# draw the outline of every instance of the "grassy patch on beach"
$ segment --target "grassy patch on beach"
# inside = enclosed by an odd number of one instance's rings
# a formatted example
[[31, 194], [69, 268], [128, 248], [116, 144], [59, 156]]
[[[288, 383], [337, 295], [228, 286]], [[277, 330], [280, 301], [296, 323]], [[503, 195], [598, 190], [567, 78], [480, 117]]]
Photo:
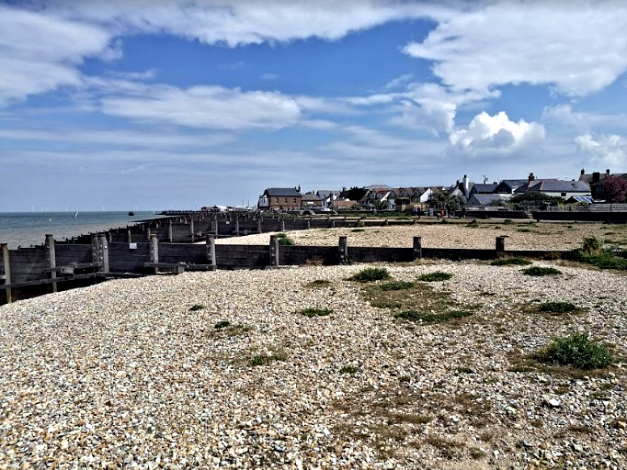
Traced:
[[555, 339], [547, 346], [534, 354], [533, 358], [543, 363], [574, 367], [578, 369], [588, 370], [601, 369], [611, 365], [616, 362], [609, 348], [606, 346], [590, 340], [586, 334], [575, 334], [569, 336]]
[[580, 311], [579, 307], [569, 302], [553, 301], [555, 302], [546, 302], [541, 304], [538, 308], [539, 311], [544, 313], [557, 314], [570, 313]]
[[353, 375], [357, 373], [359, 369], [357, 367], [353, 366], [345, 366], [341, 368], [340, 369], [339, 373]]
[[317, 317], [322, 317], [331, 315], [334, 311], [331, 309], [323, 308], [325, 309], [311, 308], [307, 308], [300, 311], [300, 314], [310, 318]]
[[347, 280], [351, 281], [362, 282], [372, 282], [374, 281], [391, 279], [391, 275], [389, 273], [386, 268], [365, 268], [347, 279]]
[[477, 220], [474, 220], [465, 225], [468, 228], [479, 228], [480, 225], [479, 224]]
[[322, 288], [331, 286], [331, 282], [327, 280], [319, 279], [317, 279], [305, 285], [305, 287], [310, 288]]
[[612, 250], [604, 248], [602, 242], [594, 236], [584, 237], [582, 243], [581, 247], [561, 255], [564, 259], [592, 265], [600, 269], [623, 270], [627, 270], [627, 251], [620, 249], [616, 249]]
[[379, 289], [383, 291], [393, 291], [409, 289], [413, 287], [414, 283], [410, 282], [398, 281], [392, 281], [394, 282], [389, 282], [379, 286]]
[[395, 318], [398, 318], [404, 320], [419, 322], [425, 324], [437, 324], [446, 323], [452, 320], [457, 320], [471, 316], [474, 313], [469, 311], [456, 310], [438, 314], [429, 313], [425, 314], [414, 310], [409, 311], [405, 311], [394, 314]]
[[420, 281], [429, 282], [438, 282], [447, 280], [451, 279], [453, 275], [449, 273], [439, 271], [435, 271], [435, 272], [423, 274], [419, 278]]
[[215, 323], [214, 328], [220, 330], [218, 329], [223, 329], [228, 327], [232, 325], [231, 324], [229, 321], [225, 320], [222, 320]]
[[365, 232], [365, 229], [363, 228], [354, 228], [356, 229], [352, 229], [351, 232], [356, 233], [360, 233]]
[[491, 261], [489, 265], [496, 266], [519, 265], [531, 265], [532, 263], [531, 261], [524, 258], [518, 257], [506, 257], [508, 258], [503, 258]]
[[274, 354], [260, 355], [256, 355], [252, 357], [249, 361], [249, 365], [252, 367], [269, 365], [276, 361], [284, 361], [287, 359], [287, 355], [283, 353], [272, 353]]
[[532, 266], [534, 267], [527, 268], [521, 271], [523, 274], [536, 277], [543, 276], [559, 275], [563, 273], [556, 268], [546, 267]]
[[197, 304], [193, 304], [188, 310], [192, 312], [201, 310], [205, 308], [203, 305]]

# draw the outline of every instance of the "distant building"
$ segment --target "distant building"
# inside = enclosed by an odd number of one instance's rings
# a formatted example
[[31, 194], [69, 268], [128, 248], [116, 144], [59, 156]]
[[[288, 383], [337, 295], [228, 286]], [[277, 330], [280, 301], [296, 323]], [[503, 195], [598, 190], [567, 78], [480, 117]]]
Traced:
[[259, 198], [258, 204], [258, 208], [262, 210], [296, 210], [302, 208], [302, 200], [303, 196], [300, 192], [300, 187], [295, 188], [267, 188]]

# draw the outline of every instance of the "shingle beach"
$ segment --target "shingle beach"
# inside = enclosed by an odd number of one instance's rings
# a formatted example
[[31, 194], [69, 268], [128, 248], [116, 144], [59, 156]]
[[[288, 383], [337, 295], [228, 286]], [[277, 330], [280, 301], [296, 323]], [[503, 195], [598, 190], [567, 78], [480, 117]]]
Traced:
[[[627, 355], [627, 285], [625, 274], [539, 260], [533, 265], [558, 267], [562, 275], [540, 278], [525, 276], [519, 266], [494, 266], [481, 262], [422, 261], [410, 264], [383, 264], [395, 280], [417, 282], [421, 274], [442, 270], [453, 275], [450, 280], [430, 284], [434, 292], [447, 292], [458, 305], [473, 307], [473, 315], [452, 323], [426, 324], [395, 319], [389, 309], [373, 307], [364, 296], [365, 285], [345, 280], [366, 266], [312, 266], [253, 271], [223, 271], [117, 280], [0, 306], [0, 468], [237, 468], [354, 469], [627, 468], [627, 386], [622, 362], [601, 372], [567, 373], [540, 366], [521, 367], [521, 360], [548, 344], [552, 338], [580, 332], [613, 346], [616, 357]], [[421, 231], [427, 246], [466, 246], [469, 241], [492, 248], [495, 237], [510, 228], [462, 230], [447, 226]], [[385, 227], [363, 243], [378, 246], [410, 245], [415, 228]], [[565, 249], [571, 229], [561, 226], [557, 235], [534, 235], [530, 248]], [[579, 306], [579, 313], [556, 316], [538, 314], [534, 306], [547, 301], [567, 301]], [[349, 246], [367, 233], [327, 230], [329, 243], [336, 243], [338, 235], [349, 235]], [[300, 313], [305, 308], [332, 309], [331, 315], [311, 318]], [[312, 236], [324, 245], [313, 231], [289, 234], [301, 245]], [[518, 237], [531, 235], [512, 228], [508, 243], [517, 247]], [[310, 287], [315, 280], [330, 281], [319, 287]], [[580, 243], [582, 233], [575, 234], [571, 243]], [[611, 229], [595, 225], [600, 235]]]

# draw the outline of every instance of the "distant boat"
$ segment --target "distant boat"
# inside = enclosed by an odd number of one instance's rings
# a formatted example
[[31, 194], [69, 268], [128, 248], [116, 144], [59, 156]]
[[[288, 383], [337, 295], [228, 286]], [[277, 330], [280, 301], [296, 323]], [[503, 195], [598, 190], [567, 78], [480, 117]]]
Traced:
[[128, 215], [130, 216], [134, 216], [135, 215], [133, 211], [129, 211]]
[[77, 217], [79, 212], [77, 210], [75, 214], [74, 213], [74, 218], [76, 218]]

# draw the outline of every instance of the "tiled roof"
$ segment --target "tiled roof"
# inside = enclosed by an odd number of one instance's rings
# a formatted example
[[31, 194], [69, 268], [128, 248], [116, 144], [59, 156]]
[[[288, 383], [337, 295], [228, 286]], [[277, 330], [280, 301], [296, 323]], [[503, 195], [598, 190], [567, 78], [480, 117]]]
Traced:
[[298, 197], [302, 195], [297, 189], [293, 188], [266, 188], [265, 193], [270, 197]]

